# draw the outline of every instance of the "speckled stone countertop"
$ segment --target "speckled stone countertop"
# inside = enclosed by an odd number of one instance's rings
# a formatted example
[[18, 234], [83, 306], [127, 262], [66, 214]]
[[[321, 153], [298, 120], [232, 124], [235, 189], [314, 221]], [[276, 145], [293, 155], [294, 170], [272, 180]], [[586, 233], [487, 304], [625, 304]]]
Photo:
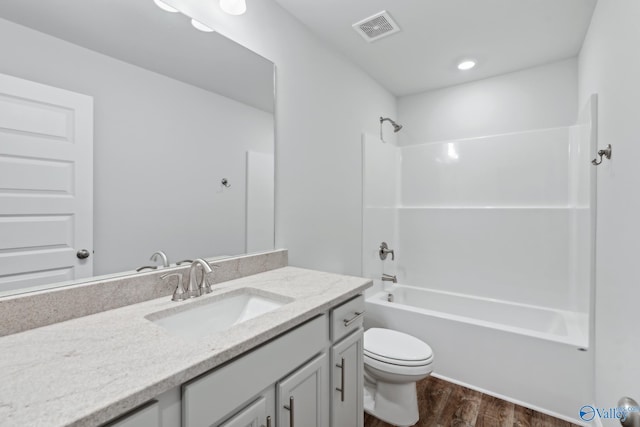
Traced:
[[[288, 267], [214, 285], [214, 293], [189, 301], [176, 303], [165, 297], [23, 332], [0, 338], [0, 426], [82, 426], [99, 425], [132, 409], [164, 392], [236, 357], [362, 292], [372, 284], [366, 279]], [[218, 333], [214, 332], [199, 340], [176, 336], [146, 318], [161, 317], [167, 310], [178, 311], [191, 304], [200, 304], [221, 298], [222, 294], [237, 293], [239, 288], [251, 288], [253, 293], [273, 296], [289, 302], [277, 309]]]

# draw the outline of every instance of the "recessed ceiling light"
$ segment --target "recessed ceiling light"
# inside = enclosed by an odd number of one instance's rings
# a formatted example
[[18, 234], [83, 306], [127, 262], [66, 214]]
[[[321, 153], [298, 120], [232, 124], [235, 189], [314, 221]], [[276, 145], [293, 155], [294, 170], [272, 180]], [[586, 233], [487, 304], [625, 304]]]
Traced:
[[175, 13], [179, 12], [179, 10], [171, 6], [160, 0], [154, 0], [154, 2], [157, 6], [163, 10], [168, 12]]
[[475, 67], [476, 65], [476, 61], [474, 60], [464, 60], [459, 63], [457, 67], [460, 70], [469, 70]]
[[245, 13], [247, 9], [246, 0], [220, 0], [220, 8], [225, 12], [232, 15], [241, 15]]
[[206, 32], [213, 32], [215, 31], [211, 28], [194, 19], [192, 19], [191, 22], [192, 26], [201, 31]]

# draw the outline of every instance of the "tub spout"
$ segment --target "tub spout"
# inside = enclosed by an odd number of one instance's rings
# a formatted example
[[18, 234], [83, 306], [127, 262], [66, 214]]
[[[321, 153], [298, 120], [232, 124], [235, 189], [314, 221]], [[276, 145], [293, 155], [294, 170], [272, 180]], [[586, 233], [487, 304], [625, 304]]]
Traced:
[[380, 279], [384, 282], [385, 281], [389, 281], [393, 283], [397, 283], [397, 279], [395, 275], [391, 275], [385, 274], [383, 272], [382, 279]]

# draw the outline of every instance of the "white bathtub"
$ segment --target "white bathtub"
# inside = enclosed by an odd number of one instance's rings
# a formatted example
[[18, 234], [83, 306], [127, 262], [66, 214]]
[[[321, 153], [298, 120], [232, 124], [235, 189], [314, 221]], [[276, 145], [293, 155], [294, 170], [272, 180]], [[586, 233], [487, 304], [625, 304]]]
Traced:
[[[433, 348], [435, 356], [435, 375], [579, 424], [579, 408], [593, 401], [590, 369], [592, 353], [588, 348], [587, 317], [583, 314], [470, 296], [402, 285], [394, 285], [385, 292], [376, 292], [366, 299], [365, 327], [385, 327], [409, 333], [425, 341]], [[386, 301], [390, 293], [393, 297], [393, 302]]]

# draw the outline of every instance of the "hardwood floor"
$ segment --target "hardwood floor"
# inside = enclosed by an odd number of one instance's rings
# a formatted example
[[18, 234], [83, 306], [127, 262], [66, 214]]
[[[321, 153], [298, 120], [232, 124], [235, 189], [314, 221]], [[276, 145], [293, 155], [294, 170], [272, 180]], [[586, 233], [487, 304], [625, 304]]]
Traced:
[[[491, 396], [429, 376], [417, 384], [420, 418], [415, 427], [578, 427], [573, 424]], [[366, 413], [364, 423], [365, 427], [393, 427]]]

